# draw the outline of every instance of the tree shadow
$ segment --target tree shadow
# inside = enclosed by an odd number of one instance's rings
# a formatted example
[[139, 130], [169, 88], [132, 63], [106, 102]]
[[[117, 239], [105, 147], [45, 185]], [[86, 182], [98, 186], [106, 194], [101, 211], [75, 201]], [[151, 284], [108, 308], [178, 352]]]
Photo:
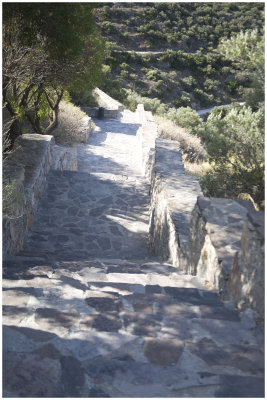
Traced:
[[94, 257], [128, 258], [132, 257], [142, 259], [150, 255], [147, 247], [149, 194], [136, 188], [134, 183], [124, 180], [112, 180], [82, 172], [70, 171], [51, 171], [48, 176], [48, 190], [40, 202], [24, 251], [20, 252], [18, 256], [37, 257], [43, 257], [49, 260], [85, 260]]
[[108, 119], [110, 120], [104, 119], [106, 120], [98, 120], [94, 119], [95, 126], [100, 130], [96, 130], [93, 132], [93, 136], [91, 136], [90, 135], [88, 144], [90, 144], [90, 137], [97, 136], [99, 133], [102, 134], [106, 132], [113, 133], [118, 133], [122, 135], [125, 135], [136, 136], [138, 130], [141, 126], [141, 124], [137, 123], [128, 123], [122, 122], [118, 120]]

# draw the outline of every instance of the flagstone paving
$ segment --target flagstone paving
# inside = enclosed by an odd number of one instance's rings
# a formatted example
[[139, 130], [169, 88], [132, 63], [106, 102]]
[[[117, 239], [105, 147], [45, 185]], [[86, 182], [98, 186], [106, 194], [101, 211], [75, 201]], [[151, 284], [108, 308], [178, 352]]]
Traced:
[[241, 313], [235, 310], [231, 303], [222, 303], [215, 292], [208, 290], [199, 278], [182, 274], [170, 265], [151, 256], [147, 247], [149, 211], [149, 186], [138, 167], [136, 135], [138, 127], [134, 114], [127, 110], [122, 113], [120, 120], [96, 120], [96, 129], [92, 134], [87, 145], [78, 146], [78, 171], [51, 171], [48, 178], [48, 190], [41, 202], [25, 250], [19, 254], [6, 260], [3, 266], [3, 397], [205, 397], [264, 397], [264, 384], [263, 327], [256, 324], [251, 311]]

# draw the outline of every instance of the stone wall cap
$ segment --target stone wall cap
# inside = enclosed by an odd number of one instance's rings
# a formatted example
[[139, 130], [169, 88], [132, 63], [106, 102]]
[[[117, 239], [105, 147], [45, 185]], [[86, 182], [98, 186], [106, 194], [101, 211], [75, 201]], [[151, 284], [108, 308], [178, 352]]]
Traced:
[[51, 135], [44, 135], [33, 133], [27, 133], [29, 134], [24, 134], [18, 137], [16, 141], [27, 140], [42, 141], [46, 142], [50, 142], [54, 143], [55, 141], [53, 136]]

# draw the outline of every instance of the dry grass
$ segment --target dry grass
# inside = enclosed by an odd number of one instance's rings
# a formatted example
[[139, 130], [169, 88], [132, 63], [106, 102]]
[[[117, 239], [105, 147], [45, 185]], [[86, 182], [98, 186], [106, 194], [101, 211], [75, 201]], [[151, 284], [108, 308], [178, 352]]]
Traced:
[[207, 154], [205, 149], [201, 142], [200, 138], [187, 132], [185, 129], [177, 125], [173, 122], [166, 118], [156, 116], [155, 119], [158, 126], [158, 136], [162, 138], [167, 139], [178, 141], [180, 145], [181, 150], [184, 156], [185, 161], [192, 163], [198, 163], [205, 160]]
[[85, 133], [90, 127], [88, 121], [88, 117], [80, 108], [75, 106], [69, 102], [61, 101], [59, 108], [59, 123], [57, 128], [53, 131], [53, 135], [57, 144], [60, 144], [66, 146], [70, 146], [76, 143], [85, 143]]
[[183, 157], [185, 172], [187, 174], [193, 175], [197, 177], [198, 178], [200, 178], [204, 176], [210, 171], [211, 167], [211, 166], [208, 162], [196, 163], [187, 162]]

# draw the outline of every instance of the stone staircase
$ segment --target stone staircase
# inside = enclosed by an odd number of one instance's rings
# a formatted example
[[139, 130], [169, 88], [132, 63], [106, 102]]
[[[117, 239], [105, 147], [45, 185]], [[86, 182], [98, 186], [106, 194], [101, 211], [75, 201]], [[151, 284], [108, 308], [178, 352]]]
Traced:
[[150, 254], [147, 244], [149, 213], [149, 186], [136, 160], [137, 149], [136, 134], [138, 127], [134, 114], [126, 110], [119, 120], [96, 121], [97, 126], [86, 145], [78, 147], [78, 171], [49, 171], [47, 191], [40, 203], [25, 249], [15, 256], [6, 258], [3, 268], [3, 397], [205, 397], [264, 397], [264, 382], [263, 331], [261, 326], [257, 326], [250, 311], [237, 312], [231, 303], [221, 302], [215, 292], [208, 289], [198, 277], [183, 274], [171, 265]]

